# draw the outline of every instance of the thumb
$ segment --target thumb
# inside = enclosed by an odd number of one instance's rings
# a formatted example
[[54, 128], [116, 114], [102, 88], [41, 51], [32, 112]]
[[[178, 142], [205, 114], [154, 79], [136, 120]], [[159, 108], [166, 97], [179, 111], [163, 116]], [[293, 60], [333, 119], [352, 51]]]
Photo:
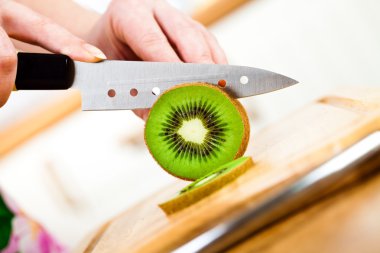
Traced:
[[12, 90], [15, 80], [16, 76], [17, 64], [17, 54], [15, 49], [10, 39], [7, 35], [5, 31], [0, 27], [0, 108], [4, 105], [8, 99]]

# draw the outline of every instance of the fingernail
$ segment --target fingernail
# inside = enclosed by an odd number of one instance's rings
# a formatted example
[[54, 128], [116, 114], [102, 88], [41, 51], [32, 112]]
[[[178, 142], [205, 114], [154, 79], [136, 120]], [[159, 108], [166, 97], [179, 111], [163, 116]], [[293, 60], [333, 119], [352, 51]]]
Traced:
[[83, 47], [93, 56], [99, 59], [103, 60], [107, 59], [106, 55], [98, 48], [90, 44], [84, 44]]

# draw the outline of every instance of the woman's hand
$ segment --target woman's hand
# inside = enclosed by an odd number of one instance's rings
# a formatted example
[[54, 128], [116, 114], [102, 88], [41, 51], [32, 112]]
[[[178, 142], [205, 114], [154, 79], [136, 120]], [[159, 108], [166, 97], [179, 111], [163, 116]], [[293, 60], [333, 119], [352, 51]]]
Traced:
[[113, 0], [110, 4], [106, 12], [92, 30], [89, 36], [89, 40], [103, 50], [109, 58], [116, 59], [124, 59], [151, 61], [178, 61], [204, 63], [214, 63], [223, 64], [227, 63], [225, 55], [212, 34], [207, 31], [205, 27], [170, 5], [164, 0]]
[[[88, 40], [103, 50], [110, 59], [134, 60], [176, 62], [211, 63], [226, 64], [227, 60], [223, 51], [212, 34], [207, 31], [206, 28], [186, 15], [176, 9], [163, 0], [113, 0], [110, 4], [106, 12], [101, 18], [89, 34]], [[136, 114], [144, 119], [147, 117], [147, 110], [136, 110]]]
[[37, 13], [22, 5], [10, 0], [0, 0], [0, 107], [4, 105], [10, 94], [15, 82], [17, 67], [17, 53], [10, 39], [13, 38], [21, 41], [40, 46], [52, 52], [67, 55], [73, 59], [81, 61], [92, 62], [96, 62], [106, 58], [104, 54], [97, 48], [87, 43], [83, 40], [73, 35], [65, 29], [51, 21], [51, 20]]

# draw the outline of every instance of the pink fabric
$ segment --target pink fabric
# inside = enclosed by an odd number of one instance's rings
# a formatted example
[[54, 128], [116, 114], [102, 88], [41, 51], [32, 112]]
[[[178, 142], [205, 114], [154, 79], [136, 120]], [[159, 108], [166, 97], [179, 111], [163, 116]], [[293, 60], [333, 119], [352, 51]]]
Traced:
[[10, 241], [6, 249], [3, 250], [2, 253], [14, 253], [18, 252], [27, 253], [64, 253], [69, 252], [61, 245], [40, 225], [28, 217], [18, 208], [17, 208], [16, 204], [3, 194], [2, 196], [8, 207], [15, 215], [12, 222], [12, 233]]

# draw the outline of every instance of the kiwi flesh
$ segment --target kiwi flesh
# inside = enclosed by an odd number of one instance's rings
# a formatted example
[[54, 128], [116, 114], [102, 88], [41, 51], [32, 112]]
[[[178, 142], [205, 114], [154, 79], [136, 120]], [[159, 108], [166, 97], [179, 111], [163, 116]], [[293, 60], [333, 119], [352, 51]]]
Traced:
[[145, 127], [145, 141], [151, 154], [161, 167], [174, 176], [187, 180], [196, 180], [206, 175], [216, 168], [243, 155], [246, 149], [249, 137], [249, 123], [247, 115], [241, 104], [215, 85], [203, 83], [190, 83], [176, 86], [168, 90], [161, 95], [151, 109]]
[[179, 192], [177, 196], [170, 200], [166, 202], [159, 205], [162, 210], [168, 215], [172, 214], [181, 210], [197, 202], [221, 188], [227, 184], [231, 182], [244, 173], [253, 166], [253, 162], [251, 157], [241, 157], [237, 159], [226, 164], [221, 166], [215, 170], [201, 178], [193, 182], [185, 187]]

